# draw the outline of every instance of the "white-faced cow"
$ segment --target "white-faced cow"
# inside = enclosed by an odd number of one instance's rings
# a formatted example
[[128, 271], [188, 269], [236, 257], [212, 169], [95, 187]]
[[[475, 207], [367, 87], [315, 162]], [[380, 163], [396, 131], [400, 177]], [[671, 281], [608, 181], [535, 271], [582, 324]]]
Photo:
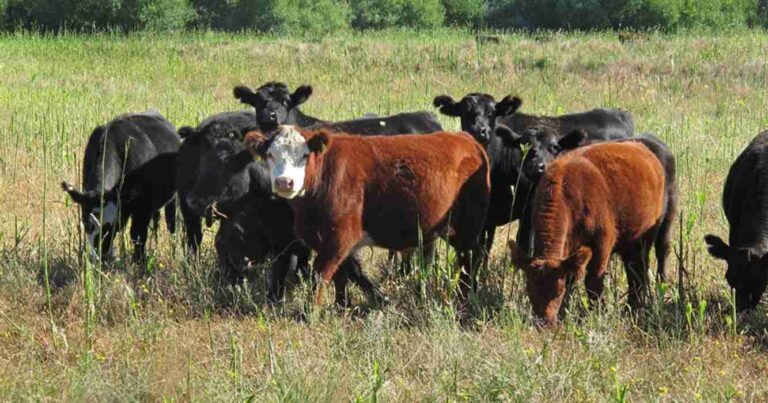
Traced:
[[[635, 130], [631, 116], [625, 111], [613, 109], [598, 109], [555, 117], [529, 115], [518, 112], [523, 103], [520, 98], [509, 95], [497, 103], [493, 96], [483, 93], [470, 93], [457, 102], [447, 95], [441, 95], [434, 98], [433, 104], [445, 115], [460, 118], [462, 130], [468, 132], [479, 142], [484, 145], [491, 163], [491, 176], [492, 186], [491, 205], [484, 237], [484, 242], [489, 251], [493, 243], [496, 227], [530, 215], [535, 185], [519, 174], [524, 155], [523, 144], [506, 144], [495, 135], [497, 126], [504, 125], [514, 133], [519, 133], [532, 126], [545, 125], [553, 128], [562, 136], [579, 129], [585, 130], [592, 136], [608, 139], [631, 136]], [[518, 241], [524, 250], [530, 250], [530, 239], [531, 229], [529, 220], [521, 220], [518, 232]]]
[[[676, 178], [676, 162], [674, 156], [667, 145], [660, 139], [650, 134], [643, 134], [638, 136], [613, 140], [613, 142], [636, 142], [642, 144], [654, 154], [662, 165], [665, 175], [665, 192], [663, 217], [654, 241], [654, 247], [657, 260], [657, 275], [660, 280], [665, 280], [666, 261], [671, 245], [671, 230], [676, 215], [679, 196]], [[541, 177], [550, 163], [563, 154], [577, 148], [599, 143], [606, 140], [591, 138], [584, 130], [577, 130], [566, 136], [561, 137], [552, 128], [537, 126], [523, 132], [524, 139], [519, 140], [524, 144], [528, 144], [530, 148], [524, 159], [522, 170], [523, 175], [528, 178], [530, 182], [538, 184]], [[510, 133], [502, 134], [502, 128], [496, 131], [504, 137]]]
[[736, 306], [738, 310], [753, 309], [758, 305], [768, 283], [768, 130], [757, 136], [739, 156], [733, 164], [725, 182], [722, 202], [724, 211], [729, 224], [729, 239], [728, 244], [718, 236], [711, 234], [705, 237], [710, 254], [717, 259], [725, 260], [727, 264], [726, 279], [729, 285], [735, 290]]
[[[251, 153], [247, 151], [239, 138], [218, 139], [214, 145], [203, 157], [195, 187], [188, 195], [188, 204], [195, 212], [202, 213], [214, 204], [220, 217], [220, 226], [216, 236], [215, 244], [220, 263], [229, 281], [233, 283], [241, 281], [253, 266], [273, 259], [271, 281], [268, 297], [271, 301], [280, 301], [284, 292], [286, 274], [296, 271], [307, 273], [310, 250], [302, 241], [296, 239], [293, 229], [293, 213], [287, 201], [273, 196], [268, 169], [265, 162], [254, 162]], [[383, 302], [383, 297], [376, 286], [364, 275], [357, 256], [350, 256], [342, 265], [341, 270], [352, 282], [357, 284], [376, 302]], [[336, 295], [336, 302], [340, 305], [348, 305], [347, 294], [340, 288]]]
[[[187, 203], [187, 196], [194, 186], [198, 176], [198, 170], [202, 157], [210, 150], [217, 139], [237, 136], [241, 138], [243, 129], [255, 127], [256, 123], [255, 114], [251, 109], [247, 111], [225, 112], [214, 115], [200, 122], [196, 128], [186, 126], [179, 129], [179, 134], [183, 141], [180, 147], [177, 160], [177, 183], [179, 198], [179, 204], [184, 222], [187, 247], [190, 253], [195, 254], [202, 240], [202, 218], [200, 214], [194, 212]], [[207, 218], [209, 227], [211, 218]]]
[[[468, 135], [461, 133], [441, 133], [426, 135], [380, 136], [361, 137], [340, 134], [332, 135], [327, 131], [300, 131], [291, 126], [280, 126], [269, 139], [257, 131], [246, 135], [246, 145], [255, 156], [267, 160], [272, 191], [278, 196], [288, 200], [295, 214], [294, 227], [296, 235], [305, 241], [317, 252], [313, 267], [326, 284], [333, 280], [338, 290], [346, 287], [347, 278], [337, 270], [340, 263], [356, 250], [366, 245], [375, 245], [392, 250], [402, 250], [418, 247], [421, 233], [425, 241], [432, 241], [438, 236], [447, 235], [450, 244], [456, 249], [463, 269], [460, 278], [460, 292], [465, 298], [473, 281], [474, 268], [483, 254], [479, 241], [488, 205], [490, 188], [487, 156], [482, 148]], [[320, 303], [319, 289], [315, 302]]]
[[134, 259], [141, 262], [144, 258], [148, 229], [151, 220], [158, 210], [165, 206], [165, 215], [169, 230], [173, 231], [175, 226], [175, 205], [173, 198], [176, 191], [175, 180], [175, 166], [180, 140], [174, 126], [160, 114], [153, 112], [120, 115], [108, 123], [95, 129], [88, 140], [83, 161], [83, 191], [78, 190], [66, 182], [62, 182], [62, 187], [81, 208], [82, 222], [92, 251], [104, 260], [112, 256], [112, 242], [116, 234], [121, 231], [128, 219], [132, 220], [130, 236], [134, 246]]

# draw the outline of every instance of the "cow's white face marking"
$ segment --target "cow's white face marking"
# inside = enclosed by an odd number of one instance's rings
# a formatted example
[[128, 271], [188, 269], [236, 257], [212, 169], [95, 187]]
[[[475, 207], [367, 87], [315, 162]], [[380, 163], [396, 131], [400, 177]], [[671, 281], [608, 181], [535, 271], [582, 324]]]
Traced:
[[87, 234], [88, 242], [91, 247], [94, 254], [99, 247], [96, 243], [99, 232], [105, 227], [109, 226], [112, 230], [117, 220], [118, 212], [117, 205], [113, 202], [109, 202], [104, 205], [103, 211], [100, 207], [93, 208], [89, 216], [91, 231]]
[[270, 177], [273, 193], [288, 200], [303, 194], [307, 163], [310, 152], [305, 138], [291, 126], [281, 126], [266, 153], [268, 165], [270, 170]]

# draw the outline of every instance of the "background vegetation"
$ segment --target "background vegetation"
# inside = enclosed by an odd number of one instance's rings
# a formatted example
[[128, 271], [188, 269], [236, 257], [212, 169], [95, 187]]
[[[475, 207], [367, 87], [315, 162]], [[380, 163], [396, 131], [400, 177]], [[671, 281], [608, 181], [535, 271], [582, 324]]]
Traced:
[[[0, 36], [0, 263], [0, 395], [3, 400], [104, 400], [436, 401], [461, 400], [584, 401], [764, 401], [768, 399], [768, 303], [747, 315], [735, 315], [722, 263], [708, 257], [701, 238], [707, 233], [728, 234], [719, 201], [729, 164], [755, 135], [768, 126], [767, 34], [745, 31], [716, 35], [642, 33], [627, 37], [615, 33], [511, 35], [490, 43], [465, 33], [400, 32], [335, 35], [313, 41], [233, 34], [46, 36], [25, 33]], [[493, 258], [463, 322], [454, 313], [455, 272], [442, 244], [438, 263], [404, 278], [391, 276], [382, 251], [366, 250], [366, 268], [392, 300], [386, 307], [370, 307], [355, 289], [356, 310], [338, 312], [331, 305], [317, 312], [306, 311], [307, 288], [298, 281], [284, 305], [269, 307], [264, 299], [265, 269], [256, 269], [249, 284], [229, 288], [219, 282], [211, 242], [215, 227], [208, 230], [201, 260], [189, 261], [183, 257], [181, 235], [170, 236], [163, 228], [152, 239], [148, 267], [130, 265], [126, 235], [117, 241], [119, 259], [113, 267], [96, 267], [84, 261], [78, 210], [57, 186], [62, 179], [78, 182], [82, 152], [93, 127], [127, 111], [156, 108], [177, 125], [193, 125], [213, 113], [243, 108], [230, 94], [236, 84], [256, 85], [271, 80], [314, 85], [314, 95], [305, 105], [305, 112], [328, 119], [347, 119], [371, 112], [382, 114], [431, 109], [431, 98], [443, 92], [457, 97], [472, 91], [521, 95], [527, 113], [556, 114], [602, 106], [631, 110], [639, 131], [655, 133], [669, 143], [677, 158], [682, 199], [668, 285], [654, 284], [652, 306], [635, 317], [625, 313], [626, 285], [619, 262], [612, 265], [604, 310], [585, 311], [580, 287], [562, 328], [540, 332], [532, 325], [522, 274], [506, 263], [503, 245], [515, 225], [500, 230]], [[446, 129], [458, 129], [457, 120], [440, 117]]]
[[247, 30], [308, 35], [324, 35], [335, 31], [393, 28], [430, 29], [443, 26], [513, 30], [562, 29], [570, 30], [621, 29], [658, 29], [669, 31], [692, 28], [715, 30], [730, 27], [759, 26], [768, 23], [765, 0], [320, 0], [316, 1], [304, 0], [0, 0], [0, 24], [8, 30], [23, 28], [32, 30], [55, 31], [153, 30], [210, 29], [233, 31]]

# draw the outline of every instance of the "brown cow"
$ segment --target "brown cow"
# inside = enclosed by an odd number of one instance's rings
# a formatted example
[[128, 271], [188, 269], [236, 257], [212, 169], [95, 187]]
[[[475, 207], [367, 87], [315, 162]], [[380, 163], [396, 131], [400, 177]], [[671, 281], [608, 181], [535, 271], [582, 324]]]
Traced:
[[[425, 244], [446, 233], [450, 244], [457, 250], [462, 268], [460, 291], [464, 298], [473, 279], [474, 267], [482, 253], [479, 241], [489, 202], [490, 186], [488, 159], [482, 147], [465, 133], [441, 133], [424, 135], [369, 136], [365, 137], [341, 134], [330, 135], [326, 130], [301, 131], [291, 126], [280, 126], [268, 140], [259, 132], [248, 133], [245, 142], [255, 157], [265, 158], [269, 166], [273, 193], [289, 200], [295, 214], [294, 229], [298, 237], [304, 239], [317, 253], [313, 267], [327, 285], [333, 279], [338, 293], [345, 288], [348, 279], [337, 272], [338, 265], [351, 253], [362, 246], [374, 245], [393, 250], [402, 250], [418, 247], [420, 231]], [[320, 292], [318, 288], [316, 303], [320, 304]]]
[[555, 323], [566, 291], [566, 276], [572, 274], [579, 278], [585, 276], [585, 283], [590, 299], [593, 303], [601, 298], [604, 278], [612, 251], [619, 252], [624, 263], [629, 285], [629, 305], [634, 308], [642, 304], [648, 280], [648, 255], [663, 217], [665, 190], [665, 174], [658, 158], [641, 143], [602, 143], [575, 150], [555, 160], [547, 167], [536, 191], [533, 218], [535, 236], [533, 258], [529, 257], [511, 240], [510, 247], [513, 263], [526, 273], [528, 294], [535, 314], [549, 324]]

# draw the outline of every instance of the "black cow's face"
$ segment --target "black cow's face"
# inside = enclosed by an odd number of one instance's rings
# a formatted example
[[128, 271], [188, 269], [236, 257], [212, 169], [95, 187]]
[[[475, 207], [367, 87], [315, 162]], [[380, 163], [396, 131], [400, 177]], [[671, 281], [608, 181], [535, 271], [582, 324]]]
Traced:
[[112, 243], [122, 221], [118, 200], [115, 192], [107, 192], [103, 198], [96, 192], [81, 192], [66, 182], [61, 182], [62, 189], [69, 194], [73, 201], [80, 206], [83, 229], [87, 238], [89, 249], [92, 257], [98, 257], [105, 261], [112, 259]]
[[460, 118], [462, 130], [469, 133], [479, 142], [485, 145], [490, 141], [496, 126], [496, 119], [513, 114], [521, 105], [522, 101], [516, 97], [507, 96], [498, 104], [490, 94], [472, 93], [455, 102], [450, 96], [444, 95], [435, 97], [433, 105], [446, 115]]
[[528, 180], [534, 183], [538, 182], [549, 164], [562, 153], [580, 146], [587, 137], [587, 133], [581, 130], [573, 132], [561, 138], [556, 130], [546, 126], [536, 126], [529, 128], [518, 134], [505, 126], [499, 126], [496, 131], [496, 135], [500, 136], [505, 146], [517, 148], [525, 147], [528, 149], [523, 160], [521, 172]]
[[241, 100], [241, 102], [252, 106], [255, 108], [257, 124], [262, 131], [269, 132], [277, 128], [277, 126], [295, 122], [289, 122], [290, 112], [306, 101], [312, 94], [312, 86], [300, 86], [292, 93], [289, 92], [288, 88], [285, 84], [270, 82], [258, 88], [254, 94], [249, 88], [242, 86], [236, 87], [234, 91], [235, 97]]
[[187, 202], [194, 211], [201, 215], [216, 204], [224, 205], [235, 202], [248, 192], [250, 181], [247, 167], [253, 160], [251, 154], [244, 147], [241, 139], [236, 137], [217, 140], [215, 144], [202, 158], [197, 181], [194, 187], [187, 197]]
[[752, 248], [737, 248], [731, 247], [720, 238], [714, 235], [707, 235], [705, 239], [710, 253], [713, 257], [727, 261], [726, 279], [731, 288], [735, 289], [736, 297], [736, 307], [739, 311], [756, 308], [768, 284], [768, 253], [764, 253]]

